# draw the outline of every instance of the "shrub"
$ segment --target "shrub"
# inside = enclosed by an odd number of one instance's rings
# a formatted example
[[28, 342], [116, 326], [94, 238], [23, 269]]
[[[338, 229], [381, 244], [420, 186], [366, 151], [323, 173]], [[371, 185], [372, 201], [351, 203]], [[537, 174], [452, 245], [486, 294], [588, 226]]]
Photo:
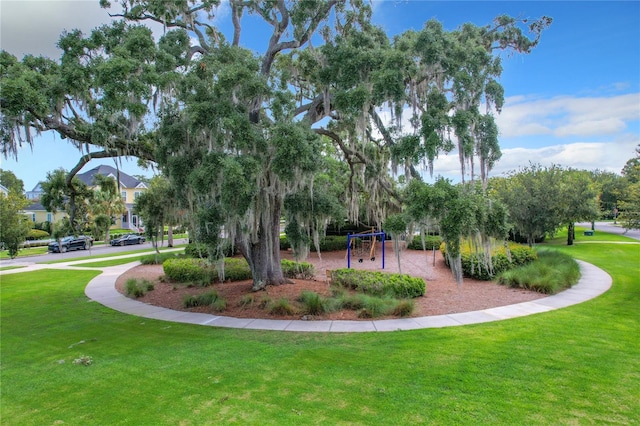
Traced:
[[142, 256], [140, 259], [141, 264], [145, 265], [158, 264], [163, 264], [165, 260], [170, 259], [183, 257], [179, 254], [175, 253], [168, 252], [170, 253], [156, 253], [149, 255]]
[[569, 256], [563, 253], [552, 251], [540, 251], [538, 255], [538, 260], [523, 266], [506, 271], [498, 276], [497, 283], [516, 288], [528, 289], [547, 294], [554, 294], [572, 286], [580, 279], [580, 271], [579, 266], [575, 260]]
[[148, 291], [152, 291], [154, 289], [154, 285], [149, 281], [144, 279], [139, 281], [133, 278], [126, 280], [125, 286], [125, 290], [126, 294], [136, 298], [144, 296]]
[[312, 264], [307, 262], [296, 262], [285, 259], [282, 259], [281, 263], [284, 276], [288, 278], [309, 279], [314, 278], [314, 268]]
[[232, 281], [238, 281], [247, 280], [252, 278], [250, 267], [245, 259], [233, 258], [224, 258], [224, 268], [225, 280]]
[[367, 271], [363, 271], [343, 268], [335, 270], [332, 274], [332, 280], [335, 285], [365, 293], [378, 296], [387, 295], [402, 298], [411, 298], [423, 296], [426, 290], [426, 285], [423, 279], [409, 276], [405, 274], [387, 273]]
[[[320, 251], [322, 252], [335, 251], [346, 250], [347, 244], [347, 236], [337, 235], [330, 235], [320, 238], [319, 243]], [[291, 247], [289, 242], [285, 235], [281, 235], [280, 238], [280, 250], [287, 250]], [[310, 250], [315, 250], [313, 242], [311, 242]]]
[[166, 277], [173, 281], [180, 282], [204, 282], [210, 278], [212, 272], [202, 260], [190, 258], [177, 258], [173, 259], [168, 259], [163, 262], [163, 269]]
[[[208, 258], [209, 254], [207, 249], [207, 245], [203, 243], [198, 243], [190, 242], [185, 248], [185, 254], [187, 257], [200, 258]], [[230, 257], [234, 256], [236, 251], [229, 240], [225, 239], [222, 243], [222, 251], [224, 257]]]
[[43, 230], [37, 229], [30, 229], [26, 237], [26, 240], [30, 241], [37, 240], [49, 239], [51, 235], [47, 232]]
[[[504, 246], [494, 247], [491, 253], [491, 263], [492, 269], [484, 265], [484, 254], [482, 251], [472, 252], [468, 244], [462, 244], [460, 249], [461, 257], [462, 269], [464, 276], [481, 280], [490, 280], [499, 274], [510, 269], [527, 264], [537, 259], [537, 254], [533, 249], [527, 246], [509, 241], [508, 246], [508, 251]], [[448, 260], [446, 257], [446, 244], [443, 242], [439, 248], [445, 256], [445, 260], [448, 265]]]
[[269, 304], [268, 307], [268, 312], [274, 315], [292, 315], [296, 313], [295, 309], [291, 305], [288, 299], [282, 298], [276, 301]]
[[[424, 239], [425, 245], [426, 250], [435, 250], [439, 249], [439, 248], [442, 243], [442, 238], [438, 235], [425, 235]], [[417, 250], [423, 250], [422, 239], [420, 235], [415, 235], [407, 247], [410, 249]]]

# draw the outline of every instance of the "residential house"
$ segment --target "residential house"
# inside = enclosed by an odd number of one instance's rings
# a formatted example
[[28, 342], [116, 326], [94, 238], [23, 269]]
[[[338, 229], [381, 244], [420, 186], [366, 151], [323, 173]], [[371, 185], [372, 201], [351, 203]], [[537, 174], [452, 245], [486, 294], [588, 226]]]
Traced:
[[0, 193], [5, 194], [3, 195], [8, 196], [9, 190], [4, 186], [0, 184]]
[[42, 182], [38, 182], [34, 188], [30, 191], [25, 191], [25, 195], [28, 200], [33, 200], [34, 202], [39, 200], [43, 193]]
[[[136, 198], [142, 193], [148, 189], [147, 185], [143, 182], [111, 166], [105, 165], [101, 165], [84, 173], [80, 173], [76, 175], [80, 180], [90, 187], [96, 189], [94, 182], [94, 175], [102, 175], [117, 180], [122, 199], [125, 205], [126, 211], [116, 222], [112, 227], [117, 228], [129, 229], [139, 231], [143, 226], [140, 219], [134, 211], [134, 203]], [[36, 202], [25, 209], [25, 213], [35, 222], [55, 222], [67, 215], [59, 212], [54, 215], [46, 211], [40, 203]], [[38, 200], [42, 192], [41, 182], [29, 193], [37, 194], [37, 197], [31, 198]]]

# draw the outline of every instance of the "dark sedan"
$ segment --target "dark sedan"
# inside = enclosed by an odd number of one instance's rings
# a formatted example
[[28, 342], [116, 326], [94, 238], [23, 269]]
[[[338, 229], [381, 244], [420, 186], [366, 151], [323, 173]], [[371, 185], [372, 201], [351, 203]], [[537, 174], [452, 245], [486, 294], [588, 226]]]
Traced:
[[110, 243], [113, 246], [121, 246], [137, 244], [141, 244], [145, 242], [145, 238], [143, 236], [132, 234], [128, 234], [111, 240]]
[[90, 248], [93, 244], [93, 240], [91, 237], [83, 236], [73, 237], [75, 236], [68, 236], [62, 238], [60, 242], [56, 241], [49, 244], [48, 247], [48, 252], [53, 253], [62, 253], [73, 250], [86, 250]]

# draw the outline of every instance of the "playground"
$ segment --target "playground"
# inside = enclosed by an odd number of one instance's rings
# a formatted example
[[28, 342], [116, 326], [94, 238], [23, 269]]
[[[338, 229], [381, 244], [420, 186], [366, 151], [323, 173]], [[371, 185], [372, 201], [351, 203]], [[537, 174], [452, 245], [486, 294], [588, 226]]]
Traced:
[[[318, 254], [312, 251], [306, 260], [314, 265], [315, 277], [310, 280], [292, 280], [293, 284], [270, 286], [264, 291], [253, 293], [251, 289], [251, 281], [228, 282], [205, 288], [184, 288], [161, 282], [160, 278], [163, 274], [162, 265], [141, 265], [130, 270], [118, 278], [116, 287], [123, 294], [126, 280], [130, 278], [147, 279], [154, 283], [155, 289], [137, 300], [143, 302], [176, 310], [187, 310], [191, 312], [210, 312], [210, 307], [183, 308], [184, 294], [198, 295], [215, 289], [226, 301], [227, 307], [222, 315], [240, 318], [297, 319], [302, 315], [279, 315], [269, 314], [255, 303], [251, 306], [240, 306], [242, 298], [252, 294], [256, 302], [268, 298], [272, 300], [286, 299], [290, 301], [296, 300], [302, 291], [313, 291], [323, 296], [331, 295], [331, 288], [327, 281], [327, 271], [347, 267], [348, 260], [345, 251], [335, 251]], [[541, 298], [546, 295], [534, 292], [508, 288], [489, 281], [482, 281], [465, 278], [463, 285], [458, 287], [439, 250], [429, 251], [403, 249], [400, 256], [402, 273], [424, 279], [426, 286], [425, 296], [414, 299], [415, 307], [412, 317], [448, 314], [478, 310], [524, 302]], [[395, 254], [390, 241], [385, 242], [385, 268], [382, 270], [382, 243], [378, 242], [372, 252], [370, 247], [352, 250], [350, 264], [352, 269], [389, 272], [399, 272]], [[345, 311], [329, 313], [315, 319], [346, 320], [358, 320], [356, 311]], [[281, 251], [282, 259], [294, 260], [290, 251]]]

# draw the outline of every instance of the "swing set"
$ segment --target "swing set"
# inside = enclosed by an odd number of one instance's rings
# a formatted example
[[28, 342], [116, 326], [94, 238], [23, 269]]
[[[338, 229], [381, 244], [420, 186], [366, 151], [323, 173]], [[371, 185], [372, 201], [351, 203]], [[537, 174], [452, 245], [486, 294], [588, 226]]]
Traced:
[[376, 259], [376, 243], [378, 235], [382, 237], [382, 269], [385, 269], [385, 232], [374, 232], [373, 227], [370, 233], [369, 231], [353, 234], [347, 234], [347, 251], [346, 255], [347, 259], [347, 268], [351, 268], [351, 260], [352, 254], [356, 256], [359, 263], [363, 263], [365, 258], [365, 254], [368, 254], [368, 259], [373, 263]]

